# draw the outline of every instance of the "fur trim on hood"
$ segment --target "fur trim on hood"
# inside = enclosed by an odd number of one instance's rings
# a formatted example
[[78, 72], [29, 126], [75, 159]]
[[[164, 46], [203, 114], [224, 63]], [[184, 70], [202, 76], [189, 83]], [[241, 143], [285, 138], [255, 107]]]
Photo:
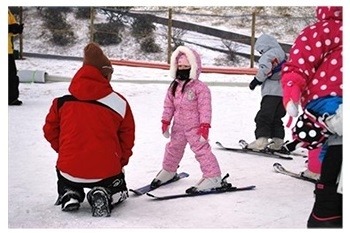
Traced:
[[190, 76], [189, 78], [193, 80], [198, 79], [200, 74], [202, 70], [201, 60], [199, 55], [196, 51], [185, 46], [178, 46], [174, 52], [172, 54], [170, 62], [170, 77], [173, 79], [177, 78], [176, 77], [176, 73], [178, 66], [178, 61], [180, 57], [180, 56], [184, 54], [189, 62], [191, 67]]

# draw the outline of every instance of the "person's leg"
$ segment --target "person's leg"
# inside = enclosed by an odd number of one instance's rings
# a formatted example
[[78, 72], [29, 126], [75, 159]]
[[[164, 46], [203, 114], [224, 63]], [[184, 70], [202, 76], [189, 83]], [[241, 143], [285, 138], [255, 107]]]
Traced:
[[119, 175], [108, 178], [102, 180], [98, 182], [87, 184], [86, 187], [91, 188], [87, 195], [88, 202], [91, 206], [92, 210], [92, 216], [96, 217], [100, 217], [104, 216], [109, 217], [113, 208], [117, 205], [121, 203], [129, 197], [124, 173], [117, 174]]
[[57, 184], [58, 198], [55, 204], [56, 205], [61, 205], [62, 210], [65, 211], [69, 211], [78, 210], [80, 206], [80, 203], [84, 201], [85, 195], [83, 187], [80, 183], [76, 183], [68, 180], [62, 176], [58, 170], [57, 171], [57, 175], [58, 179]]
[[269, 102], [270, 101], [270, 97], [268, 96], [264, 96], [260, 104], [260, 109], [257, 113], [254, 120], [256, 124], [255, 135], [256, 140], [248, 144], [247, 148], [255, 150], [261, 150], [265, 149], [268, 144], [268, 140], [271, 136], [271, 128], [273, 120], [273, 115], [271, 111], [271, 106]]
[[338, 177], [340, 173], [342, 162], [342, 145], [338, 145], [334, 146], [329, 146], [321, 165], [321, 174], [319, 182], [316, 183], [315, 192], [315, 202], [311, 213], [308, 220], [307, 227], [310, 228], [342, 228], [342, 194], [337, 193]]
[[[270, 145], [270, 149], [275, 150], [281, 150], [282, 147], [284, 143], [285, 132], [283, 123], [282, 118], [286, 115], [286, 111], [283, 105], [282, 97], [276, 96], [272, 96], [270, 101], [271, 107], [271, 111], [274, 111], [274, 116], [272, 125], [271, 130], [272, 131], [271, 135], [273, 143], [274, 144]], [[275, 108], [272, 107], [275, 106]]]
[[22, 102], [18, 100], [19, 94], [19, 78], [17, 75], [17, 70], [15, 62], [15, 59], [13, 54], [9, 54], [8, 57], [8, 66], [9, 70], [8, 77], [8, 104], [11, 105], [20, 105]]
[[200, 135], [197, 134], [198, 128], [194, 128], [191, 130], [186, 132], [186, 137], [192, 151], [194, 152], [196, 160], [199, 162], [201, 171], [203, 175], [197, 184], [185, 191], [187, 192], [202, 191], [220, 187], [222, 186], [222, 182], [221, 173], [220, 167], [216, 157], [212, 152], [210, 144], [207, 141], [203, 142], [200, 141]]

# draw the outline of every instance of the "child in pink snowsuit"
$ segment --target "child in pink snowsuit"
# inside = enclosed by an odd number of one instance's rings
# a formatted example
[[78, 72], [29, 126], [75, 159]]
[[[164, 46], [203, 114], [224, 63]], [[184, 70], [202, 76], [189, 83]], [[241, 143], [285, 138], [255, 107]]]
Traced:
[[[201, 60], [199, 55], [196, 51], [184, 46], [179, 46], [173, 53], [171, 57], [170, 70], [170, 76], [174, 79], [167, 92], [164, 103], [164, 108], [162, 116], [162, 131], [165, 137], [170, 137], [170, 142], [167, 143], [163, 161], [163, 168], [152, 182], [151, 186], [156, 187], [174, 178], [179, 164], [183, 157], [186, 145], [189, 144], [191, 149], [195, 154], [195, 158], [199, 163], [203, 176], [196, 186], [192, 187], [192, 190], [206, 190], [214, 188], [221, 187], [221, 171], [217, 159], [211, 150], [211, 146], [208, 142], [208, 137], [212, 114], [211, 101], [211, 94], [207, 85], [198, 79], [201, 72]], [[174, 121], [171, 128], [171, 132], [169, 135], [169, 127], [172, 120]]]

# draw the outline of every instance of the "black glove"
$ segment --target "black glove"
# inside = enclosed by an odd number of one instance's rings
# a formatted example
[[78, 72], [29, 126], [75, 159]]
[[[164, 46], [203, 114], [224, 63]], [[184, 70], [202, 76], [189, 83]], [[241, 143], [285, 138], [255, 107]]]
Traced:
[[263, 83], [259, 81], [256, 79], [256, 77], [254, 77], [254, 79], [250, 82], [249, 87], [251, 90], [254, 90], [257, 85], [261, 85]]
[[23, 30], [23, 26], [25, 25], [21, 24], [14, 23], [14, 24], [7, 25], [10, 27], [8, 29], [9, 33], [20, 34], [22, 34]]

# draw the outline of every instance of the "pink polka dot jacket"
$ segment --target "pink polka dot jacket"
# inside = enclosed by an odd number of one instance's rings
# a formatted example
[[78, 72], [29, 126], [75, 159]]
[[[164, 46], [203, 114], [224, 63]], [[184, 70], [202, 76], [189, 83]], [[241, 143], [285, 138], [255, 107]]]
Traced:
[[282, 77], [281, 81], [284, 93], [284, 97], [293, 94], [287, 92], [296, 91], [288, 87], [295, 85], [299, 90], [295, 93], [300, 93], [300, 103], [303, 108], [311, 101], [321, 97], [332, 96], [342, 96], [343, 83], [342, 78], [342, 7], [331, 6], [333, 7], [316, 7], [317, 22], [304, 28], [295, 41], [290, 51], [290, 55], [288, 60], [284, 65], [282, 69]]

